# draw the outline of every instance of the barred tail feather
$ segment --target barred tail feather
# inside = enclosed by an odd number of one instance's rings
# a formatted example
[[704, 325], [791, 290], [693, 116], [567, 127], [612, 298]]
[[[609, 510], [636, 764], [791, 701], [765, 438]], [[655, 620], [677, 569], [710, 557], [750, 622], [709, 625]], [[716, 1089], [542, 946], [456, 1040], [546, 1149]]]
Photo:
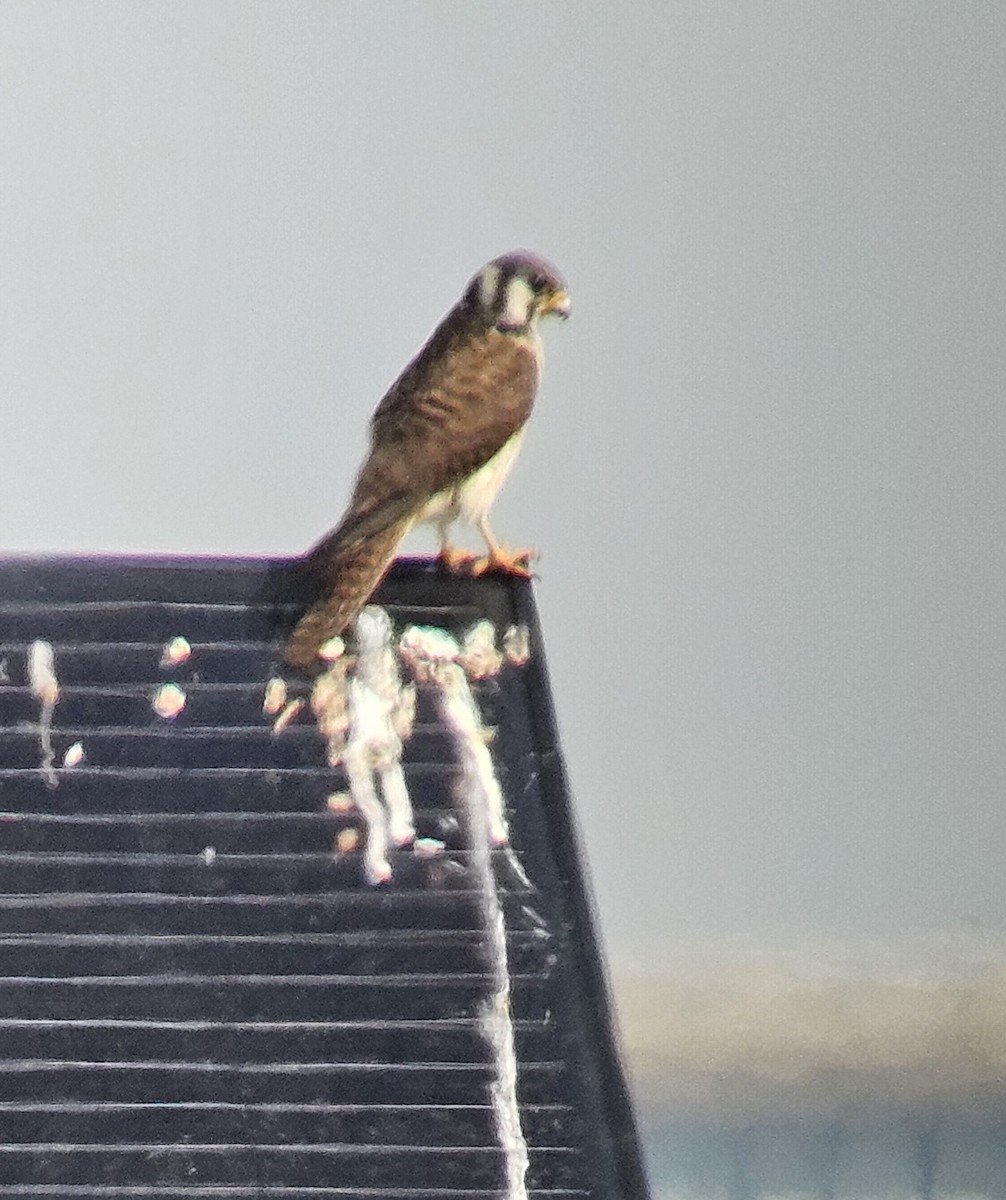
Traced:
[[315, 663], [319, 649], [330, 639], [343, 633], [374, 592], [393, 560], [396, 548], [413, 522], [409, 516], [348, 545], [341, 545], [338, 532], [319, 544], [311, 553], [308, 560], [309, 569], [326, 584], [327, 594], [308, 610], [295, 627], [285, 648], [285, 659], [294, 668], [306, 669]]

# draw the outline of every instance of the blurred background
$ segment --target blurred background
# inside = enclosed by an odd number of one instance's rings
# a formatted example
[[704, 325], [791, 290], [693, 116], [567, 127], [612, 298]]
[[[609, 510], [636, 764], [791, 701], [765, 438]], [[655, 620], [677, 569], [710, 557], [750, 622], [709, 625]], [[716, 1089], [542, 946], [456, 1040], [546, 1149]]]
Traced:
[[495, 511], [499, 535], [541, 548], [538, 594], [561, 725], [655, 1186], [659, 1197], [1006, 1195], [1006, 803], [1004, 377], [1005, 8], [992, 2], [741, 0], [556, 5], [230, 0], [59, 3], [8, 0], [0, 8], [0, 398], [6, 447], [0, 481], [2, 551], [288, 554], [302, 550], [339, 518], [378, 398], [484, 260], [519, 245], [548, 254], [570, 279], [574, 318], [546, 329], [546, 377], [524, 453]]

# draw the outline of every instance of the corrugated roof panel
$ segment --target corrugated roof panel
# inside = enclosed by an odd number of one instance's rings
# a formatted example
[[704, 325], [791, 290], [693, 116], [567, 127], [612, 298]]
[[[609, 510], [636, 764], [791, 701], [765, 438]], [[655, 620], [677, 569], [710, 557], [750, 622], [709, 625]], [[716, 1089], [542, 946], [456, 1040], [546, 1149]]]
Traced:
[[[267, 681], [278, 672], [279, 626], [290, 613], [275, 602], [288, 565], [234, 560], [9, 560], [0, 572], [0, 1196], [221, 1196], [536, 1197], [646, 1195], [632, 1121], [612, 1045], [607, 1005], [573, 832], [529, 587], [511, 579], [456, 580], [416, 563], [398, 566], [379, 594], [399, 634], [408, 624], [439, 625], [460, 639], [478, 618], [532, 629], [530, 660], [481, 679], [437, 666], [420, 679], [414, 727], [402, 736], [401, 770], [419, 841], [388, 850], [388, 881], [372, 885], [359, 779], [332, 765], [309, 706], [278, 735], [262, 704]], [[502, 787], [510, 843], [492, 845], [492, 804], [478, 790]], [[393, 800], [387, 765], [373, 749], [373, 784]], [[177, 716], [158, 715], [158, 690], [167, 685]], [[308, 683], [288, 676], [289, 693], [307, 698]], [[54, 682], [38, 675], [50, 647]]]

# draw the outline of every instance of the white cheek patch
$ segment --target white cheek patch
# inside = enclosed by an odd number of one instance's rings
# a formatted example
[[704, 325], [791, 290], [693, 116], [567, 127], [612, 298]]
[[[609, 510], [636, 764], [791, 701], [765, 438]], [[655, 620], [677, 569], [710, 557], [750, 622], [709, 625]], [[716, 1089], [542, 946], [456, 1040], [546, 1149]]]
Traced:
[[479, 294], [482, 307], [490, 312], [494, 306], [499, 284], [500, 268], [491, 264], [486, 266], [480, 274], [479, 283]]
[[510, 329], [517, 329], [522, 328], [528, 324], [534, 299], [534, 294], [528, 282], [518, 276], [509, 281], [506, 287], [504, 311], [499, 321], [500, 326]]

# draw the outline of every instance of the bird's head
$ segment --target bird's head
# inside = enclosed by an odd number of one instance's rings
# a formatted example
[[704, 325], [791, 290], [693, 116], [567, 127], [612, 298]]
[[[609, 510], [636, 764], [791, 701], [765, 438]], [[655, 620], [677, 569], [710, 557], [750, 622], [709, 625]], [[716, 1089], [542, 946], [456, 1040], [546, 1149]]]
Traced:
[[502, 255], [490, 262], [472, 279], [465, 298], [480, 314], [487, 324], [503, 332], [520, 333], [528, 330], [540, 317], [551, 314], [566, 318], [570, 312], [570, 300], [566, 284], [559, 272], [546, 260], [530, 252], [521, 250]]

